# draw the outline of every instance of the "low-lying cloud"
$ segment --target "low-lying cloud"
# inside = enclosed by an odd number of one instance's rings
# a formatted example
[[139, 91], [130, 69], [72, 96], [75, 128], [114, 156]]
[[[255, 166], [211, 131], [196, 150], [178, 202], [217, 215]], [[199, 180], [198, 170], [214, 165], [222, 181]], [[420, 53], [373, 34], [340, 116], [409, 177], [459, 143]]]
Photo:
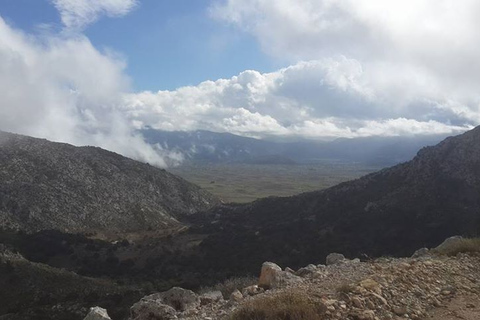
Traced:
[[[160, 166], [165, 166], [170, 155], [167, 151], [145, 143], [142, 136], [136, 133], [130, 121], [118, 108], [122, 103], [122, 94], [129, 91], [129, 79], [124, 73], [125, 62], [108, 52], [99, 52], [87, 38], [81, 35], [67, 38], [60, 36], [34, 37], [15, 30], [0, 18], [0, 94], [1, 98], [0, 117], [0, 130], [8, 131], [80, 145], [95, 145], [144, 161]], [[178, 155], [173, 155], [173, 161], [178, 161]]]

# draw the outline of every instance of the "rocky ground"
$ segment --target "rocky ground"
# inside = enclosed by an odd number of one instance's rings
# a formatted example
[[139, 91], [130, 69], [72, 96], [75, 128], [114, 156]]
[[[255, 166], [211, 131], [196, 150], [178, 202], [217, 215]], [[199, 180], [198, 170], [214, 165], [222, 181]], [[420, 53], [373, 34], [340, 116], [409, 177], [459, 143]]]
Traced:
[[[460, 253], [453, 257], [431, 254], [425, 249], [418, 252], [411, 258], [381, 258], [365, 262], [345, 259], [341, 255], [335, 254], [327, 256], [327, 265], [310, 265], [295, 271], [288, 268], [282, 269], [274, 263], [267, 262], [263, 264], [258, 284], [232, 293], [228, 299], [223, 299], [221, 292], [211, 292], [200, 295], [178, 288], [162, 293], [145, 297], [131, 308], [131, 319], [135, 320], [154, 319], [177, 319], [202, 320], [215, 319], [281, 319], [274, 316], [269, 318], [267, 314], [257, 318], [253, 316], [257, 309], [262, 309], [269, 299], [282, 302], [286, 295], [291, 298], [286, 304], [296, 301], [295, 294], [307, 301], [309, 305], [315, 306], [316, 318], [309, 318], [305, 316], [284, 319], [350, 319], [354, 320], [413, 319], [436, 319], [440, 320], [467, 319], [480, 319], [480, 255], [476, 253]], [[87, 318], [91, 319], [109, 319], [107, 318]], [[241, 316], [249, 313], [250, 317]]]

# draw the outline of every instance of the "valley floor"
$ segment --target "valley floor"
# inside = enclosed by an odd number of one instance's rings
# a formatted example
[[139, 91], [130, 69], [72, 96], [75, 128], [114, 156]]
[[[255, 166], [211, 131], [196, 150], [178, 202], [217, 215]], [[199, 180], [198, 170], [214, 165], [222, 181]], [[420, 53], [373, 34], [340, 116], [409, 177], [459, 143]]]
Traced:
[[270, 196], [289, 196], [301, 193], [327, 188], [346, 181], [358, 178], [364, 175], [382, 169], [380, 165], [376, 166], [357, 163], [338, 162], [326, 160], [313, 164], [272, 165], [260, 164], [205, 164], [185, 165], [168, 170], [173, 173], [182, 177], [188, 181], [196, 184], [227, 202], [236, 202], [243, 203]]

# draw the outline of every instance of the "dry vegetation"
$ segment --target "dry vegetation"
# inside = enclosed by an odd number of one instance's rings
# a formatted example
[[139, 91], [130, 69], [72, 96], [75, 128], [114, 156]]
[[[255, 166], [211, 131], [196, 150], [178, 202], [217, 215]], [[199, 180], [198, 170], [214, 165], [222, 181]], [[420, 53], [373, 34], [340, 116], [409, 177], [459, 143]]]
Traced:
[[312, 299], [303, 291], [295, 290], [297, 291], [288, 291], [255, 299], [246, 303], [239, 309], [233, 313], [231, 320], [321, 320], [325, 312], [324, 305], [314, 303]]

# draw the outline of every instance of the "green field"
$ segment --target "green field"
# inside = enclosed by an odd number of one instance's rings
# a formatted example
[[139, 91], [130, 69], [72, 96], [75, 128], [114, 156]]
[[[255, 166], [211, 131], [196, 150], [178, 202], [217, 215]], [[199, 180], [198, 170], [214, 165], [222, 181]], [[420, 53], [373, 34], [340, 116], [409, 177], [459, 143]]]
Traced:
[[367, 166], [355, 163], [342, 163], [326, 161], [318, 164], [300, 165], [267, 165], [245, 164], [206, 164], [186, 165], [169, 169], [169, 171], [180, 176], [189, 181], [198, 185], [216, 195], [226, 202], [249, 202], [263, 197], [274, 196], [288, 196], [304, 192], [322, 189], [356, 178], [380, 169], [380, 167]]

